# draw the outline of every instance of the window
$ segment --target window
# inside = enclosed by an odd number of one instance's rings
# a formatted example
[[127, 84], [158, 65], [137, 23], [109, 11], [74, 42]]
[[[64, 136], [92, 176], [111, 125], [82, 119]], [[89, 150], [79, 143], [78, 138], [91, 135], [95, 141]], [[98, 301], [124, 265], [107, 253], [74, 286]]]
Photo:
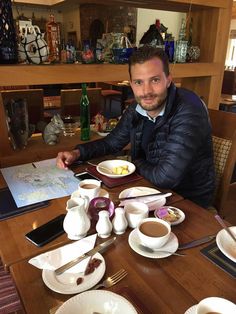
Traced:
[[236, 68], [236, 29], [230, 31], [230, 37], [228, 45], [226, 60], [225, 64], [228, 69], [232, 69]]

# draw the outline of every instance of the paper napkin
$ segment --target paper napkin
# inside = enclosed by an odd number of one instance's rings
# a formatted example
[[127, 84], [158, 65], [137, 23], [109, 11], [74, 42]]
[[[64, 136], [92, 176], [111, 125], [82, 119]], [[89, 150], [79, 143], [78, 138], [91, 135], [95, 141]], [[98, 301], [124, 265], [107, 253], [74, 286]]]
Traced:
[[[43, 269], [54, 270], [68, 262], [82, 255], [92, 249], [95, 245], [97, 234], [95, 234], [84, 238], [72, 243], [45, 253], [39, 255], [29, 260], [29, 263], [38, 268]], [[88, 258], [82, 261], [73, 267], [67, 270], [67, 272], [83, 272], [86, 268], [90, 258]]]

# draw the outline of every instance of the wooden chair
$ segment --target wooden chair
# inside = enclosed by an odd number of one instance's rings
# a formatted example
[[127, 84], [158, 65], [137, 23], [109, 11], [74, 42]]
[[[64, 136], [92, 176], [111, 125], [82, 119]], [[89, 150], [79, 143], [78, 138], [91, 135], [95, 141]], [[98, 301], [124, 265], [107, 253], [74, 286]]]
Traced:
[[[73, 117], [79, 117], [80, 113], [80, 101], [82, 94], [82, 90], [80, 89], [62, 89], [61, 92], [61, 112], [62, 116], [67, 116], [69, 115]], [[95, 115], [102, 110], [102, 103], [101, 88], [87, 88], [87, 94], [89, 99], [90, 105], [90, 115], [91, 119]]]
[[227, 198], [228, 194], [231, 184], [231, 180], [235, 165], [236, 161], [236, 114], [232, 113], [226, 112], [219, 110], [208, 109], [211, 122], [212, 126], [213, 144], [214, 156], [214, 160], [216, 176], [216, 187], [214, 197], [213, 205], [220, 214], [224, 217], [224, 208]]
[[20, 90], [5, 90], [1, 91], [1, 93], [4, 105], [6, 106], [7, 103], [13, 100], [25, 99], [27, 104], [28, 111], [29, 123], [35, 125], [40, 121], [43, 121], [44, 117], [43, 113], [44, 113], [43, 93], [43, 89], [24, 89]]
[[109, 112], [111, 112], [112, 108], [112, 102], [115, 101], [119, 102], [121, 105], [122, 99], [122, 91], [116, 90], [117, 89], [112, 89], [112, 85], [107, 82], [100, 82], [95, 84], [97, 85], [95, 86], [103, 88], [102, 89], [101, 92], [103, 99], [104, 109], [104, 111], [108, 102], [109, 108]]

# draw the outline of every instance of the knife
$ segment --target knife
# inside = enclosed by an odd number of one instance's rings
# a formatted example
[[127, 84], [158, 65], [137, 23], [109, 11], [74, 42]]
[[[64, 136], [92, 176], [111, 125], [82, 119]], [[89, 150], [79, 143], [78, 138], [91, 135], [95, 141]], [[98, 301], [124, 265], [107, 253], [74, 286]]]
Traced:
[[88, 257], [92, 257], [94, 255], [98, 252], [105, 250], [109, 246], [116, 240], [116, 237], [113, 237], [113, 238], [106, 241], [98, 245], [94, 248], [80, 256], [61, 266], [54, 271], [56, 275], [60, 275], [61, 274], [67, 270], [74, 266]]
[[147, 194], [145, 195], [133, 196], [129, 197], [119, 198], [120, 201], [127, 200], [135, 199], [140, 198], [154, 196], [168, 197], [172, 195], [172, 193], [155, 193], [151, 194]]
[[205, 243], [209, 242], [215, 238], [217, 236], [215, 235], [209, 235], [207, 236], [206, 236], [202, 238], [192, 241], [186, 243], [179, 246], [178, 249], [179, 250], [187, 249], [195, 247]]

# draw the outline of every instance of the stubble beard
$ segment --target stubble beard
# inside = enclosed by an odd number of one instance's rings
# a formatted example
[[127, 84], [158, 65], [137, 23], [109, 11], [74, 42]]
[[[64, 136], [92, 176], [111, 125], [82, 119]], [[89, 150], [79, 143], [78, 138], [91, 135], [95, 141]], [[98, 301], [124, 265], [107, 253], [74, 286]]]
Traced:
[[[161, 110], [166, 100], [166, 95], [165, 97], [163, 96], [161, 97], [156, 94], [147, 94], [149, 95], [141, 96], [135, 96], [135, 98], [137, 102], [142, 108], [143, 109], [147, 111], [147, 112], [152, 111], [157, 111]], [[142, 101], [146, 99], [144, 98], [153, 98], [157, 99], [155, 103], [151, 104], [146, 104]]]

